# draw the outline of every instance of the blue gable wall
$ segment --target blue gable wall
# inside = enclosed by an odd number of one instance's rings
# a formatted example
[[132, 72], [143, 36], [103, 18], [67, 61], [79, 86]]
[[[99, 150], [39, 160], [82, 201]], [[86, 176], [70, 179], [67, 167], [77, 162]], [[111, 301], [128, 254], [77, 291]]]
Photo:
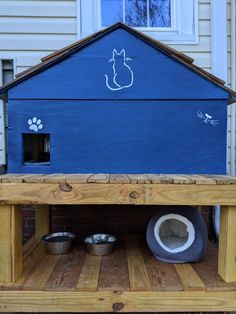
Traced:
[[[44, 71], [11, 88], [9, 92], [9, 128], [8, 135], [9, 153], [8, 172], [15, 173], [150, 173], [226, 174], [226, 129], [228, 93], [224, 90], [195, 73], [179, 62], [174, 60], [124, 29], [117, 29], [73, 54]], [[24, 133], [49, 133], [51, 141], [51, 164], [46, 166], [31, 166], [23, 164], [23, 145], [22, 138]], [[42, 128], [36, 132], [29, 128], [28, 120], [36, 117], [42, 121]]]
[[[228, 93], [212, 83], [201, 77], [183, 65], [167, 56], [124, 29], [117, 29], [94, 42], [79, 51], [72, 54], [66, 59], [58, 63], [52, 67], [32, 77], [10, 89], [9, 94], [9, 99], [25, 98], [40, 99], [224, 99], [228, 98]], [[107, 87], [105, 79], [105, 74], [107, 74], [109, 83], [113, 88], [117, 88], [113, 80], [115, 72], [117, 83], [122, 87], [131, 83], [131, 70], [133, 73], [133, 83], [131, 87], [127, 88], [122, 88], [116, 91], [112, 91]], [[112, 59], [114, 48], [119, 53], [124, 49], [127, 57], [133, 60], [126, 60], [124, 66], [122, 56], [115, 56], [115, 64], [116, 70], [113, 69], [114, 61], [108, 62]]]
[[[146, 101], [110, 101], [34, 100], [12, 100], [9, 109], [9, 172], [16, 173], [102, 173], [179, 173], [226, 174], [226, 101], [156, 101], [152, 100]], [[51, 166], [24, 166], [22, 162], [22, 133], [36, 133], [29, 129], [28, 120], [34, 116], [42, 120], [43, 128], [38, 132], [51, 134]], [[199, 113], [212, 115], [212, 119], [208, 121], [198, 117]], [[214, 119], [220, 124], [214, 126], [208, 122]]]

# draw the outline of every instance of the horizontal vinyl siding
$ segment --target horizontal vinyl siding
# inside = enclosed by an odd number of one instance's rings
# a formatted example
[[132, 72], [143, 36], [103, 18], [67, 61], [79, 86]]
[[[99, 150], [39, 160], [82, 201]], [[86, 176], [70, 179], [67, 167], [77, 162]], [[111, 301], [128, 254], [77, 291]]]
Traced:
[[199, 0], [198, 2], [199, 26], [198, 24], [199, 30], [199, 38], [197, 44], [185, 45], [172, 45], [172, 47], [186, 54], [194, 59], [194, 63], [197, 65], [210, 72], [211, 70], [211, 9], [210, 0]]
[[13, 0], [9, 1], [0, 1], [0, 59], [14, 59], [16, 74], [40, 62], [41, 58], [77, 40], [77, 15], [76, 0], [38, 0], [30, 1]]

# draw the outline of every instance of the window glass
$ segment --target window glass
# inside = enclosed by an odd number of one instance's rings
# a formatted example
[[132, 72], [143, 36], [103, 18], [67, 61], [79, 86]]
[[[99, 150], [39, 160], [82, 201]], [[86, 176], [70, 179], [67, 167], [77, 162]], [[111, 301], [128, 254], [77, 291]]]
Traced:
[[119, 21], [123, 21], [123, 0], [101, 0], [101, 6], [102, 22], [102, 26], [108, 26], [115, 23]]
[[171, 0], [101, 0], [101, 12], [102, 26], [108, 26], [119, 21], [121, 21], [132, 27], [171, 27]]

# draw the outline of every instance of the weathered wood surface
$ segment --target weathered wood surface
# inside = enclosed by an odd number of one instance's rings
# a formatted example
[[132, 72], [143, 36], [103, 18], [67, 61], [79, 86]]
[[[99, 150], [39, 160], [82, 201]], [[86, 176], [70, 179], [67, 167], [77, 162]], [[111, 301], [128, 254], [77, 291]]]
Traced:
[[236, 307], [236, 292], [208, 292], [204, 291], [162, 292], [143, 291], [118, 293], [114, 291], [82, 292], [65, 291], [61, 292], [55, 291], [0, 291], [0, 304], [5, 312], [39, 312], [43, 310], [45, 312], [112, 312], [116, 311], [127, 312], [190, 312], [194, 311], [198, 312], [217, 311], [235, 311]]
[[236, 205], [236, 184], [162, 184], [152, 184], [118, 183], [114, 184], [100, 183], [91, 183], [87, 184], [81, 183], [75, 183], [71, 184], [67, 183], [0, 183], [0, 203], [3, 204], [135, 204], [180, 205]]
[[0, 175], [0, 182], [3, 183], [69, 183], [67, 184], [74, 183], [83, 184], [90, 183], [111, 183], [115, 184], [120, 183], [151, 184], [206, 184], [227, 184], [236, 184], [236, 176], [220, 175], [188, 175], [182, 174], [176, 175], [150, 174], [51, 174], [47, 175], [41, 174], [6, 174], [4, 175]]
[[0, 208], [0, 281], [14, 281], [21, 275], [22, 267], [22, 230], [21, 209], [19, 206], [11, 205], [1, 205]]
[[236, 222], [236, 206], [222, 206], [220, 216], [220, 224], [219, 247], [219, 263], [218, 268], [220, 276], [227, 282], [235, 282], [236, 280]]
[[76, 246], [69, 254], [63, 255], [50, 255], [45, 252], [42, 243], [37, 246], [31, 254], [27, 256], [23, 262], [23, 275], [14, 283], [8, 284], [0, 283], [0, 290], [16, 290], [21, 289], [26, 290], [53, 290], [57, 291], [77, 290], [78, 292], [101, 291], [157, 291], [161, 292], [166, 291], [193, 291], [206, 290], [229, 291], [236, 290], [236, 284], [226, 283], [217, 275], [217, 249], [209, 243], [209, 249], [203, 261], [199, 263], [180, 265], [162, 263], [154, 258], [146, 245], [144, 236], [128, 235], [123, 239], [122, 237], [118, 242], [116, 248], [112, 254], [101, 257], [93, 256], [86, 254], [84, 247], [80, 245]]
[[217, 250], [211, 244], [204, 260], [199, 264], [174, 265], [162, 263], [154, 259], [146, 246], [143, 237], [130, 235], [125, 238], [125, 243], [121, 241], [114, 253], [107, 256], [99, 257], [87, 255], [82, 247], [77, 247], [68, 255], [55, 256], [46, 254], [41, 244], [26, 258], [23, 264], [23, 275], [14, 283], [0, 283], [0, 308], [4, 308], [4, 311], [15, 311], [19, 312], [30, 311], [39, 312], [42, 307], [44, 311], [69, 312], [103, 312], [122, 311], [126, 312], [189, 311], [231, 311], [236, 310], [236, 284], [223, 282], [217, 274]]

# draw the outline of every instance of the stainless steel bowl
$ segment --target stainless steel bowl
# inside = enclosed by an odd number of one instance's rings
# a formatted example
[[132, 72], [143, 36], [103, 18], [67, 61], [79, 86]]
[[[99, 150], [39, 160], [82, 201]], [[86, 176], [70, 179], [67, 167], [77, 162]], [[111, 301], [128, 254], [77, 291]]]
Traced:
[[84, 241], [86, 246], [87, 252], [91, 255], [99, 255], [99, 256], [111, 254], [110, 253], [113, 251], [115, 242], [116, 242], [116, 237], [110, 234], [92, 234], [94, 235], [87, 236]]
[[56, 232], [58, 233], [53, 233], [45, 235], [41, 238], [44, 243], [45, 248], [48, 253], [53, 254], [65, 254], [69, 252], [72, 246], [72, 240], [74, 240], [76, 236], [73, 233], [69, 232]]

